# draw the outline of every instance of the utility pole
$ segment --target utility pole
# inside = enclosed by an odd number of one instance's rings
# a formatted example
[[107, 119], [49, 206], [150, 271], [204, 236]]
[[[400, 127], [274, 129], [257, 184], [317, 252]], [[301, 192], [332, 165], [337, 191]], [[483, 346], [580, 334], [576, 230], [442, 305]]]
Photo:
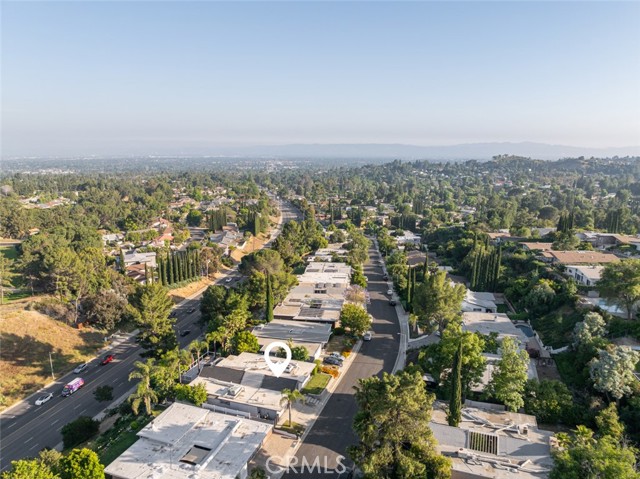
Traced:
[[49, 352], [49, 356], [51, 371], [52, 379], [55, 380], [54, 372], [53, 367], [52, 361], [51, 352]]

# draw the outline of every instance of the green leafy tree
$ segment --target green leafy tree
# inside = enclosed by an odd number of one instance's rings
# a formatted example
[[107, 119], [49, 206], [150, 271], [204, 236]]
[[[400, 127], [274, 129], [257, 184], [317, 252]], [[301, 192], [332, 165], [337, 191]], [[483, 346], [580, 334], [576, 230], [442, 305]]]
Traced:
[[563, 423], [572, 425], [574, 400], [571, 393], [565, 384], [559, 380], [528, 380], [526, 384], [523, 398], [525, 412], [535, 416], [540, 423], [552, 424]]
[[423, 370], [430, 373], [443, 382], [445, 391], [450, 391], [452, 387], [452, 379], [451, 368], [459, 345], [462, 345], [461, 366], [461, 392], [463, 402], [469, 395], [473, 387], [479, 384], [486, 368], [486, 360], [483, 354], [485, 344], [483, 338], [471, 332], [463, 331], [460, 322], [454, 321], [447, 325], [441, 336], [441, 340], [437, 343], [423, 349], [419, 355], [419, 363]]
[[454, 357], [454, 361], [452, 369], [452, 385], [447, 418], [449, 426], [457, 427], [461, 419], [462, 401], [462, 384], [461, 380], [462, 372], [462, 362], [463, 346], [461, 341]]
[[436, 326], [441, 333], [449, 323], [457, 318], [461, 309], [461, 305], [465, 295], [466, 289], [463, 285], [453, 285], [442, 270], [434, 273], [429, 274], [423, 283], [415, 289], [413, 304], [414, 313], [417, 315], [419, 323], [433, 327]]
[[640, 300], [640, 260], [636, 259], [628, 259], [623, 261], [608, 263], [604, 268], [602, 272], [601, 277], [597, 284], [601, 296], [605, 298], [611, 303], [626, 309], [627, 313], [627, 319], [631, 320], [635, 311], [637, 305]]
[[85, 441], [98, 434], [100, 422], [93, 419], [87, 416], [80, 416], [79, 418], [65, 425], [61, 430], [61, 432], [63, 439], [64, 448], [67, 449], [77, 445]]
[[257, 337], [248, 331], [239, 331], [233, 336], [231, 340], [232, 350], [234, 354], [239, 354], [243, 352], [257, 353], [260, 349]]
[[343, 305], [340, 316], [340, 320], [342, 327], [350, 330], [355, 335], [362, 335], [371, 327], [371, 318], [364, 308], [354, 304], [347, 303]]
[[637, 380], [634, 375], [636, 365], [640, 359], [640, 353], [637, 352], [626, 346], [608, 345], [606, 349], [598, 351], [598, 356], [592, 359], [589, 364], [590, 375], [595, 389], [602, 392], [618, 401], [624, 396], [631, 394]]
[[86, 448], [74, 449], [60, 460], [60, 475], [61, 479], [105, 479], [104, 469], [104, 465], [102, 465], [96, 452]]
[[0, 305], [4, 303], [4, 289], [12, 286], [13, 269], [13, 265], [14, 261], [9, 258], [7, 258], [4, 254], [0, 253]]
[[302, 361], [306, 361], [308, 360], [310, 355], [309, 354], [308, 350], [303, 346], [297, 346], [291, 348], [292, 358], [293, 360]]
[[385, 373], [380, 377], [361, 379], [356, 387], [356, 399], [358, 406], [358, 411], [354, 419], [354, 429], [360, 438], [358, 444], [349, 448], [349, 454], [356, 464], [364, 473], [364, 477], [374, 479], [417, 478], [449, 479], [451, 475], [451, 463], [449, 459], [439, 454], [437, 450], [437, 443], [429, 426], [434, 397], [426, 392], [420, 373], [399, 372], [396, 376]]
[[528, 352], [519, 349], [516, 340], [510, 337], [505, 337], [501, 345], [502, 355], [494, 370], [490, 381], [485, 392], [488, 395], [497, 399], [503, 403], [509, 411], [516, 411], [524, 405], [523, 395], [525, 390], [529, 360]]
[[94, 396], [96, 400], [101, 402], [105, 401], [109, 401], [113, 399], [113, 387], [109, 385], [98, 386], [94, 392]]
[[128, 303], [126, 298], [114, 291], [107, 290], [103, 290], [99, 292], [88, 296], [83, 303], [83, 308], [88, 322], [102, 328], [109, 330], [113, 330], [116, 326], [128, 313]]
[[292, 407], [294, 403], [304, 400], [304, 394], [297, 390], [293, 390], [286, 388], [281, 391], [281, 395], [282, 393], [281, 404], [286, 406], [288, 410], [289, 420], [289, 427], [293, 427], [292, 416]]
[[174, 390], [175, 398], [178, 400], [189, 402], [199, 407], [206, 402], [208, 397], [206, 387], [204, 384], [201, 383], [194, 386], [181, 384], [175, 385]]
[[159, 357], [164, 353], [175, 348], [178, 344], [174, 328], [175, 320], [168, 317], [173, 305], [166, 289], [159, 283], [152, 283], [139, 288], [133, 300], [133, 304], [137, 310], [136, 321], [140, 328], [141, 346], [146, 349], [154, 356]]
[[592, 344], [595, 338], [603, 337], [606, 333], [606, 323], [600, 314], [593, 312], [589, 312], [584, 317], [583, 321], [576, 323], [573, 334], [573, 344], [574, 348], [578, 348], [582, 346], [586, 346]]
[[22, 460], [11, 461], [11, 469], [2, 473], [2, 479], [60, 479], [60, 476], [54, 473], [47, 465], [36, 459], [22, 459]]
[[[591, 429], [581, 425], [571, 434], [558, 433], [557, 437], [561, 447], [553, 451], [554, 466], [550, 474], [550, 479], [583, 479], [588, 478], [611, 479], [640, 479], [640, 474], [636, 468], [636, 449], [627, 445], [618, 434], [623, 428], [617, 421], [617, 414], [613, 415], [611, 410], [607, 408], [596, 418], [596, 423], [604, 426], [598, 437]], [[608, 416], [605, 420], [602, 415]]]

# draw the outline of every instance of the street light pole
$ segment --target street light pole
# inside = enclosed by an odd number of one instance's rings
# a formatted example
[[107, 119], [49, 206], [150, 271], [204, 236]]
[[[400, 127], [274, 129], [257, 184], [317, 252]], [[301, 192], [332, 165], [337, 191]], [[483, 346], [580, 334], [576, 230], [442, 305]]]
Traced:
[[52, 361], [51, 352], [49, 352], [49, 356], [51, 371], [52, 379], [55, 380], [54, 372], [53, 367]]

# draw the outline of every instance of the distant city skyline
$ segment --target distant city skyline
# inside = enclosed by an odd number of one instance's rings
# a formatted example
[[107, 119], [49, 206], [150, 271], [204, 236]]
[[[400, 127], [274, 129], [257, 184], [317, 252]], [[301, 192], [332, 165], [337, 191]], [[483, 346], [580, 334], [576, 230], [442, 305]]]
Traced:
[[276, 145], [373, 143], [435, 146], [493, 142], [535, 142], [595, 149], [640, 146], [640, 3], [634, 2], [166, 2], [2, 2], [2, 156], [69, 156], [215, 154], [226, 149]]

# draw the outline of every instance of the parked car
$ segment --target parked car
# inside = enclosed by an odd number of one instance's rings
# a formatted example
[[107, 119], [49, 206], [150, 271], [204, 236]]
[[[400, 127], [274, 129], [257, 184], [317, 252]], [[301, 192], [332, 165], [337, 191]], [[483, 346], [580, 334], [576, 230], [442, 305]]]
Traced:
[[229, 283], [233, 280], [232, 279], [231, 277], [227, 277], [225, 280], [225, 283]]
[[383, 280], [387, 281], [389, 278], [387, 274], [384, 274], [383, 276]]
[[342, 362], [346, 359], [344, 356], [336, 352], [331, 352], [329, 356], [337, 359]]
[[326, 364], [338, 366], [342, 366], [342, 361], [336, 358], [331, 356], [328, 356], [324, 358], [323, 363]]
[[38, 406], [42, 405], [47, 402], [54, 397], [52, 393], [48, 393], [39, 397], [35, 402], [36, 405]]
[[177, 312], [174, 310], [173, 312], [172, 310], [169, 316], [170, 317], [172, 318], [177, 316]]
[[101, 361], [101, 365], [105, 365], [113, 361], [114, 357], [114, 354], [108, 354], [104, 356]]
[[73, 371], [75, 374], [79, 374], [88, 369], [88, 363], [83, 363], [75, 368]]
[[390, 289], [387, 291], [387, 295], [393, 295], [393, 291], [394, 290]]
[[371, 341], [373, 333], [371, 331], [367, 331], [363, 336], [363, 340], [366, 341]]
[[180, 332], [180, 336], [183, 337], [184, 337], [190, 334], [191, 332], [191, 330], [183, 330]]

